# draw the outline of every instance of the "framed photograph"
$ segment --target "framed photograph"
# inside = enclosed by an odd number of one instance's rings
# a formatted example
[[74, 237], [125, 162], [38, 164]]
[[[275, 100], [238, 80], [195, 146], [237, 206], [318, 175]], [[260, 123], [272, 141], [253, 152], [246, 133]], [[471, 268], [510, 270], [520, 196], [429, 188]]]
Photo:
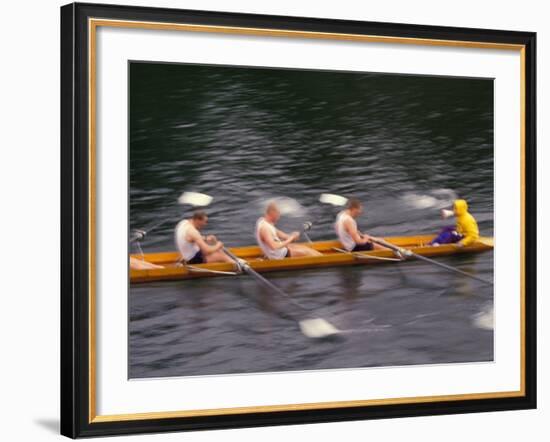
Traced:
[[71, 3], [61, 8], [61, 433], [70, 437], [259, 426], [535, 408], [536, 404], [536, 235], [535, 80], [536, 38], [535, 33]]

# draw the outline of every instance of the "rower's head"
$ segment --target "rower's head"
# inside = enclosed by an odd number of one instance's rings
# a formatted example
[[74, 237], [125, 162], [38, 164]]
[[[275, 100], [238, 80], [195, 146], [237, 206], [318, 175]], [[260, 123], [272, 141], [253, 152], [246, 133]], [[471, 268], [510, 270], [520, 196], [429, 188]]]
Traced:
[[192, 221], [195, 227], [200, 230], [201, 229], [207, 225], [208, 221], [208, 216], [205, 211], [201, 210], [198, 210], [194, 212], [192, 217]]
[[348, 201], [347, 205], [347, 209], [350, 215], [355, 218], [359, 216], [363, 211], [363, 206], [361, 202], [356, 198], [350, 198]]
[[464, 214], [467, 213], [468, 209], [468, 205], [465, 199], [458, 199], [456, 200], [455, 200], [453, 205], [453, 209], [455, 216], [459, 217]]
[[275, 202], [271, 202], [267, 205], [265, 213], [265, 219], [272, 223], [276, 223], [280, 218], [280, 211], [276, 203]]

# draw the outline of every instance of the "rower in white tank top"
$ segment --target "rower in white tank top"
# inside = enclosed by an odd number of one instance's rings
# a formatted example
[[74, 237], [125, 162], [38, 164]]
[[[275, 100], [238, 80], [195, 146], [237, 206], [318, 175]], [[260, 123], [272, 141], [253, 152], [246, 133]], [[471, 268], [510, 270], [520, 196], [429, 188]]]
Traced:
[[200, 247], [194, 242], [187, 241], [188, 231], [190, 227], [190, 220], [181, 220], [177, 225], [175, 231], [175, 239], [176, 245], [184, 261], [189, 261], [200, 251]]
[[261, 238], [260, 233], [260, 229], [264, 226], [268, 229], [274, 241], [278, 242], [282, 242], [280, 238], [278, 237], [276, 228], [263, 217], [260, 217], [256, 223], [255, 235], [258, 244], [268, 259], [282, 259], [286, 257], [288, 252], [287, 247], [283, 247], [279, 249], [273, 249], [266, 244]]
[[351, 251], [356, 247], [356, 243], [346, 229], [344, 225], [346, 220], [351, 220], [357, 229], [357, 224], [354, 218], [345, 211], [345, 210], [338, 213], [334, 226], [339, 240], [346, 250]]

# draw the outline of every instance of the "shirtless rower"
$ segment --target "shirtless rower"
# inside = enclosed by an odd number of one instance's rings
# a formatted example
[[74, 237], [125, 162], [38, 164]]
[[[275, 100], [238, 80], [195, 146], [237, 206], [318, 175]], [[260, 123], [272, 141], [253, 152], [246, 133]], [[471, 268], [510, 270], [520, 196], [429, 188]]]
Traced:
[[361, 202], [355, 198], [348, 199], [347, 208], [337, 214], [335, 225], [335, 229], [340, 242], [348, 252], [367, 251], [378, 249], [385, 249], [387, 248], [378, 244], [373, 241], [379, 239], [369, 235], [358, 230], [356, 219], [363, 213], [363, 206]]
[[309, 247], [298, 244], [291, 244], [299, 238], [300, 232], [293, 232], [288, 234], [274, 227], [280, 218], [280, 212], [275, 202], [270, 202], [267, 207], [264, 215], [257, 220], [256, 227], [256, 239], [260, 247], [268, 259], [281, 259], [291, 257], [321, 256], [321, 253]]
[[180, 221], [177, 225], [175, 231], [175, 241], [183, 261], [187, 264], [196, 264], [222, 262], [235, 263], [223, 250], [224, 244], [213, 235], [209, 235], [204, 237], [200, 234], [200, 230], [206, 226], [208, 222], [208, 218], [207, 213], [201, 210], [195, 212], [191, 218]]

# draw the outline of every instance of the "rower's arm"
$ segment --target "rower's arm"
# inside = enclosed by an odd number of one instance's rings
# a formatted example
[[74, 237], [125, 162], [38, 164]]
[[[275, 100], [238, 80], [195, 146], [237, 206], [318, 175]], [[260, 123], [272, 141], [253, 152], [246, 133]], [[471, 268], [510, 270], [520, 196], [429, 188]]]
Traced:
[[189, 239], [197, 244], [204, 255], [209, 255], [218, 251], [223, 247], [223, 243], [218, 241], [213, 245], [208, 245], [202, 235], [198, 231], [193, 229], [188, 235]]
[[354, 223], [353, 223], [348, 219], [347, 218], [344, 222], [344, 226], [347, 232], [352, 238], [355, 243], [360, 244], [364, 244], [368, 241], [370, 237], [364, 234], [365, 238], [362, 237], [360, 233], [356, 227]]
[[277, 234], [280, 239], [284, 241], [285, 240], [289, 239], [290, 235], [278, 229], [276, 229]]
[[270, 233], [265, 226], [260, 228], [260, 237], [264, 243], [266, 243], [270, 248], [275, 249], [280, 249], [287, 246], [288, 244], [292, 242], [293, 238], [290, 236], [285, 234], [286, 238], [281, 242], [275, 241]]

